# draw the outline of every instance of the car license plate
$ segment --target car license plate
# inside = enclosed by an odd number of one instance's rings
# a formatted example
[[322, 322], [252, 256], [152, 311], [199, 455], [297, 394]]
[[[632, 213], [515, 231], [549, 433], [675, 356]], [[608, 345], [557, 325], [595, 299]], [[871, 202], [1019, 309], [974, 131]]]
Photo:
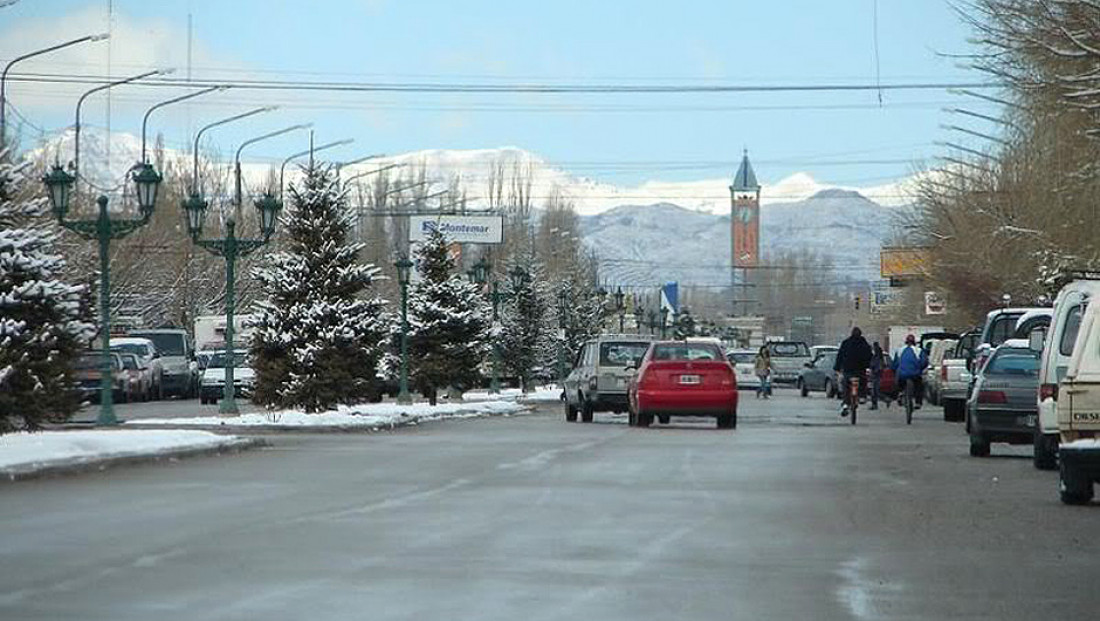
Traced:
[[1018, 425], [1034, 428], [1037, 423], [1037, 419], [1036, 415], [1028, 415], [1024, 416], [1020, 416], [1017, 421]]
[[687, 385], [697, 385], [701, 383], [701, 377], [698, 375], [680, 375], [680, 384]]
[[1074, 412], [1072, 415], [1073, 422], [1095, 423], [1100, 421], [1100, 413], [1096, 412]]

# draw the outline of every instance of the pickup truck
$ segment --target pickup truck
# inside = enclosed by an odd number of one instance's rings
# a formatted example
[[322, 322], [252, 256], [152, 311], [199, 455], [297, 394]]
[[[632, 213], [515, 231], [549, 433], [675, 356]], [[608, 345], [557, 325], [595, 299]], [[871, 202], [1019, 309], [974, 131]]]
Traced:
[[962, 422], [965, 418], [966, 403], [972, 379], [970, 368], [976, 346], [981, 334], [977, 331], [971, 331], [960, 336], [954, 350], [945, 355], [937, 370], [939, 376], [937, 397], [944, 410], [944, 420], [951, 422]]
[[1092, 500], [1094, 493], [1094, 483], [1100, 481], [1100, 304], [1090, 304], [1084, 311], [1069, 365], [1064, 378], [1059, 383], [1056, 407], [1059, 436], [1058, 463], [1060, 471], [1059, 486], [1061, 501], [1067, 504], [1086, 504]]

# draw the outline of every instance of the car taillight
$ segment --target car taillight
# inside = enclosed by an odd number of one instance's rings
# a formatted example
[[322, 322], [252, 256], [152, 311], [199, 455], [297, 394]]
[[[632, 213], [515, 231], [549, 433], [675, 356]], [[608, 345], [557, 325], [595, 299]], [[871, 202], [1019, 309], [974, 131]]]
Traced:
[[1006, 393], [1000, 391], [983, 390], [979, 392], [978, 399], [978, 403], [1001, 404], [1007, 403]]
[[1041, 384], [1039, 390], [1039, 400], [1042, 401], [1049, 399], [1057, 402], [1058, 396], [1058, 384]]
[[946, 382], [948, 379], [948, 371], [946, 363], [942, 364], [941, 363], [940, 374], [941, 381]]
[[734, 386], [735, 384], [735, 373], [732, 367], [725, 369], [722, 373], [721, 385], [725, 387]]

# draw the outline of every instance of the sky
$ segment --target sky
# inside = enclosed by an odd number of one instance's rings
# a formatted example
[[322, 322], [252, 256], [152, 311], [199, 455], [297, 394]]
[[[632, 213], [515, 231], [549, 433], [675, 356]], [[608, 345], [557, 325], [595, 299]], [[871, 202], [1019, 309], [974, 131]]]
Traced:
[[[967, 28], [945, 0], [742, 0], [501, 2], [497, 1], [323, 0], [307, 2], [172, 0], [22, 0], [0, 11], [0, 61], [59, 41], [110, 30], [110, 42], [88, 43], [18, 64], [12, 75], [31, 73], [128, 76], [153, 68], [175, 67], [174, 78], [358, 83], [620, 85], [672, 86], [957, 83], [982, 81], [949, 55], [967, 52]], [[610, 184], [635, 185], [650, 181], [685, 182], [733, 175], [743, 149], [748, 149], [760, 180], [771, 184], [800, 171], [830, 184], [874, 187], [908, 176], [943, 152], [935, 141], [969, 142], [940, 126], [956, 120], [941, 109], [952, 104], [987, 112], [986, 104], [942, 91], [569, 94], [316, 92], [230, 90], [162, 111], [151, 122], [169, 146], [184, 146], [196, 126], [261, 105], [280, 104], [279, 110], [212, 132], [210, 145], [225, 153], [242, 140], [296, 123], [313, 122], [317, 142], [353, 137], [357, 141], [335, 156], [342, 158], [433, 149], [523, 148], [573, 174]], [[71, 124], [76, 99], [87, 86], [31, 84], [9, 80], [8, 96], [26, 146]], [[106, 97], [92, 97], [86, 106], [85, 123], [138, 134], [143, 110], [153, 103], [187, 92], [174, 87], [124, 86], [111, 90], [109, 118]], [[250, 157], [273, 160], [304, 145], [302, 137], [293, 135], [258, 145]], [[189, 15], [193, 28], [190, 72], [187, 52]]]

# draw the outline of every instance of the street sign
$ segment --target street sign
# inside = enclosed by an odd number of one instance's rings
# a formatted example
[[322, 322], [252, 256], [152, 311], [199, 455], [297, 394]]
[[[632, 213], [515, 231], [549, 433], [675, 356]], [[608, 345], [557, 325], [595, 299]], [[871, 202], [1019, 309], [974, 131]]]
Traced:
[[410, 217], [409, 242], [423, 242], [431, 231], [440, 230], [450, 243], [500, 244], [503, 240], [503, 215], [442, 215], [434, 216], [416, 215]]

